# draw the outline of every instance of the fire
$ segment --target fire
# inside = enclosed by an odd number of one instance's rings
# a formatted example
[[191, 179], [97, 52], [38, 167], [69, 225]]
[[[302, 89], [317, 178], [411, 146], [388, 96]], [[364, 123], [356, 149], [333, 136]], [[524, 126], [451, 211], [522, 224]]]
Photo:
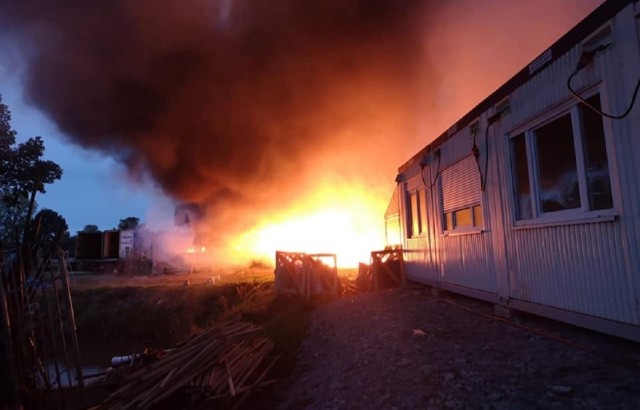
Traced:
[[[196, 253], [196, 248], [193, 246], [191, 246], [186, 249], [186, 253], [188, 254], [192, 254]], [[200, 253], [204, 253], [206, 252], [206, 248], [205, 246], [201, 246], [199, 250]]]
[[336, 253], [338, 266], [342, 268], [356, 267], [359, 262], [369, 262], [371, 250], [380, 249], [384, 244], [383, 216], [386, 204], [380, 196], [352, 187], [326, 187], [299, 204], [281, 213], [265, 218], [252, 229], [237, 237], [233, 244], [236, 253], [240, 256], [272, 260], [276, 250], [313, 253]]

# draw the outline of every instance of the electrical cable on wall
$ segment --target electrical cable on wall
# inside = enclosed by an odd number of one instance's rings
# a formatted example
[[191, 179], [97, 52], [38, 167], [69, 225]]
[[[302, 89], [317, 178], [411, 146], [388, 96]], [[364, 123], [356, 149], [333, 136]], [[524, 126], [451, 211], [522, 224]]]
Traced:
[[630, 113], [635, 103], [640, 87], [640, 78], [637, 82], [632, 96], [630, 105], [622, 114], [618, 115], [606, 113], [590, 104], [583, 98], [572, 88], [571, 83], [572, 79], [584, 68], [591, 64], [596, 54], [605, 50], [612, 44], [607, 44], [605, 45], [601, 45], [592, 50], [584, 50], [581, 55], [577, 64], [576, 68], [567, 80], [567, 88], [574, 97], [586, 106], [593, 111], [602, 116], [613, 119], [623, 119]]
[[[477, 144], [477, 136], [478, 132], [477, 131], [473, 133], [473, 141], [472, 152], [474, 156], [478, 170], [480, 178], [480, 184], [481, 192], [483, 193], [485, 189], [486, 179], [486, 173], [487, 172], [483, 172], [480, 162], [480, 153], [479, 148]], [[485, 154], [487, 147], [487, 142], [489, 126], [486, 127], [485, 134]], [[488, 160], [488, 155], [485, 155], [485, 160]], [[487, 164], [485, 162], [485, 171], [486, 171]]]
[[506, 109], [496, 113], [490, 117], [489, 117], [487, 126], [485, 130], [484, 150], [485, 154], [484, 163], [484, 172], [480, 163], [480, 153], [479, 148], [477, 144], [477, 137], [478, 131], [474, 132], [473, 137], [473, 141], [472, 152], [475, 158], [479, 173], [480, 177], [480, 183], [481, 193], [485, 193], [488, 174], [489, 142], [488, 144], [489, 133], [489, 129], [502, 115], [506, 110]]
[[435, 176], [433, 180], [430, 184], [427, 184], [427, 181], [425, 181], [424, 174], [424, 169], [426, 165], [421, 162], [420, 167], [421, 165], [421, 178], [423, 183], [425, 187], [429, 189], [433, 189], [436, 185], [440, 170], [441, 156], [440, 150], [439, 149], [435, 151], [435, 154], [438, 160], [437, 165], [437, 171]]
[[488, 161], [488, 134], [490, 126], [489, 124], [485, 130], [485, 155], [484, 172], [482, 169], [480, 162], [480, 153], [479, 148], [476, 141], [477, 131], [474, 135], [474, 143], [472, 147], [472, 152], [475, 158], [479, 173], [480, 177], [480, 183], [481, 193], [485, 193], [487, 179]]

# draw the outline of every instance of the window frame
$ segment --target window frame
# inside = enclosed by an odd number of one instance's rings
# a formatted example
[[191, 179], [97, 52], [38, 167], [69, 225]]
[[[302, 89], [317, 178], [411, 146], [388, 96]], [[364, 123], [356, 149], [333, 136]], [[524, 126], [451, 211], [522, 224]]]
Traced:
[[[485, 223], [486, 218], [484, 212], [485, 208], [483, 204], [484, 201], [482, 197], [479, 202], [475, 202], [471, 204], [445, 211], [444, 208], [441, 214], [442, 216], [442, 230], [444, 236], [451, 236], [467, 234], [480, 233], [486, 230]], [[471, 225], [457, 226], [456, 223], [456, 213], [465, 210], [469, 210], [472, 223]], [[477, 224], [475, 211], [473, 209], [480, 206], [480, 210], [482, 219], [479, 225]], [[453, 226], [453, 229], [447, 229], [447, 217], [450, 213]]]
[[[616, 174], [614, 170], [615, 159], [612, 152], [611, 133], [607, 118], [603, 118], [603, 132], [613, 206], [607, 209], [590, 210], [586, 169], [586, 161], [584, 145], [584, 127], [579, 102], [571, 99], [513, 130], [507, 134], [509, 162], [510, 196], [513, 227], [543, 226], [582, 223], [596, 220], [609, 221], [614, 220], [617, 215], [616, 206], [617, 202], [614, 185]], [[536, 130], [559, 119], [567, 114], [571, 115], [572, 139], [576, 163], [576, 170], [580, 199], [580, 207], [550, 212], [542, 212], [541, 207], [541, 193], [539, 167], [536, 142]], [[518, 219], [519, 203], [519, 194], [515, 185], [514, 156], [512, 145], [512, 140], [522, 134], [524, 135], [531, 202], [531, 218], [523, 219]], [[599, 94], [602, 107], [606, 109], [605, 93], [600, 87], [595, 86], [581, 93], [587, 99]]]
[[[407, 239], [414, 239], [426, 237], [428, 228], [427, 216], [426, 191], [418, 186], [412, 189], [406, 189], [406, 223], [407, 227], [405, 235]], [[416, 207], [416, 212], [414, 215], [414, 208], [412, 198], [415, 196], [417, 202]], [[414, 230], [416, 226], [418, 228], [416, 233]]]
[[[485, 195], [480, 189], [478, 184], [479, 193], [477, 200], [467, 203], [462, 206], [456, 206], [449, 209], [445, 209], [444, 202], [444, 186], [440, 177], [439, 182], [440, 199], [439, 208], [441, 234], [444, 236], [455, 236], [481, 233], [486, 231]], [[472, 225], [457, 226], [455, 216], [456, 212], [462, 211], [468, 209], [471, 214]], [[480, 206], [481, 223], [477, 224], [474, 208]], [[469, 158], [468, 155], [449, 165], [445, 170]], [[452, 229], [447, 229], [447, 215], [451, 215], [452, 225]]]

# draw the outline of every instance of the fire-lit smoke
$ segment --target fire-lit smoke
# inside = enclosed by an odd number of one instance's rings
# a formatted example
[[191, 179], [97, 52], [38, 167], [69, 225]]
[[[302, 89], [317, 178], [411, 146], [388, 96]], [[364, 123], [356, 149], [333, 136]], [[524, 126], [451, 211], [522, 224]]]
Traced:
[[[218, 0], [165, 0], [143, 1], [115, 0], [26, 0], [4, 5], [0, 18], [0, 34], [20, 44], [26, 67], [24, 79], [27, 99], [48, 114], [73, 142], [110, 153], [127, 164], [133, 173], [149, 174], [172, 198], [201, 204], [207, 213], [199, 228], [200, 242], [258, 253], [268, 253], [271, 246], [321, 252], [333, 252], [338, 238], [346, 241], [342, 248], [382, 247], [382, 216], [394, 186], [395, 168], [444, 129], [587, 13], [600, 1], [559, 2], [550, 0], [536, 2], [380, 0]], [[304, 238], [329, 238], [305, 247]]]

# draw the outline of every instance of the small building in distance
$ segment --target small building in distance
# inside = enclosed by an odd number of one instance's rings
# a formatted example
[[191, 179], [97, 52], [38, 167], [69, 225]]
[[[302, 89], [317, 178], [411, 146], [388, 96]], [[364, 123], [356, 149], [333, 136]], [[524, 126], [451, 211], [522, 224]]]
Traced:
[[76, 270], [97, 270], [109, 272], [121, 272], [126, 271], [130, 273], [152, 273], [153, 261], [153, 243], [148, 238], [144, 239], [139, 228], [123, 230], [109, 230], [94, 232], [78, 232], [76, 242], [76, 250], [74, 263]]

